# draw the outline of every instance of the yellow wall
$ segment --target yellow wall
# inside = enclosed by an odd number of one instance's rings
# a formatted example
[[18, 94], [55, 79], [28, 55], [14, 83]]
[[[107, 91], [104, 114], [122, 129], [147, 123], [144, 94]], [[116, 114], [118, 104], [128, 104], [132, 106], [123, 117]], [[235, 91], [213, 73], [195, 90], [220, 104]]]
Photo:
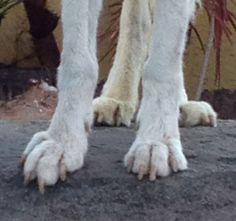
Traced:
[[[196, 86], [198, 82], [198, 77], [200, 70], [200, 68], [203, 62], [203, 53], [201, 49], [198, 41], [194, 33], [192, 38], [190, 44], [186, 54], [185, 65], [185, 76], [186, 84], [188, 92], [191, 96], [195, 95], [196, 91]], [[234, 32], [232, 39], [233, 44], [230, 44], [228, 40], [224, 36], [223, 41], [221, 59], [221, 65], [222, 71], [220, 88], [232, 89], [236, 89], [236, 33]], [[208, 21], [207, 15], [202, 11], [198, 16], [195, 24], [200, 34], [203, 38], [204, 42], [207, 42], [209, 26]], [[218, 86], [215, 85], [215, 52], [213, 49], [212, 53], [210, 65], [208, 70], [207, 77], [205, 83], [205, 88], [212, 90], [218, 89]], [[236, 5], [230, 4], [231, 9], [236, 15]]]
[[29, 33], [29, 25], [23, 5], [24, 4], [20, 4], [13, 8], [12, 8], [5, 18], [0, 26], [0, 63], [7, 64], [14, 64], [21, 67], [30, 67], [39, 66], [39, 62], [35, 55], [34, 50], [34, 46], [31, 39], [31, 35]]
[[[0, 63], [9, 64], [15, 64], [20, 67], [39, 67], [40, 65], [38, 60], [34, 52], [34, 47], [29, 31], [29, 25], [23, 5], [21, 4], [10, 10], [10, 11], [0, 26]], [[186, 61], [185, 76], [188, 93], [193, 97], [195, 93], [198, 80], [198, 75], [203, 59], [203, 53], [197, 40], [195, 35], [193, 34], [190, 45], [186, 53]], [[233, 39], [234, 45], [231, 45], [225, 38], [224, 41], [222, 51], [222, 69], [221, 88], [236, 89], [236, 34], [234, 34]], [[203, 37], [204, 41], [206, 41], [208, 33], [208, 21], [205, 14], [201, 12], [198, 17], [196, 25], [200, 33]], [[217, 88], [214, 84], [215, 71], [214, 68], [214, 58], [213, 55], [205, 84], [205, 88], [212, 90]], [[101, 74], [100, 79], [105, 78], [111, 65], [111, 59], [108, 58], [101, 63]], [[60, 7], [59, 0], [48, 0], [47, 4], [49, 9], [56, 13], [60, 13]], [[59, 47], [61, 50], [61, 42], [62, 38], [61, 31], [61, 23], [54, 32]], [[106, 40], [103, 44], [99, 46], [99, 55], [101, 56], [106, 51], [109, 44], [109, 40]], [[100, 30], [104, 30], [108, 21], [104, 15], [101, 18]], [[231, 4], [230, 7], [236, 14], [236, 5]]]

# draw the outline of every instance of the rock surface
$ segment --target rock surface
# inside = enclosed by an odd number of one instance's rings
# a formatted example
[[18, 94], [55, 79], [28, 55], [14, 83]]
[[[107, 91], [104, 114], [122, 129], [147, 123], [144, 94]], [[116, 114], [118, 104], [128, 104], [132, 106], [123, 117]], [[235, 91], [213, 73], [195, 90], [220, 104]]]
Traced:
[[46, 193], [42, 196], [38, 191], [34, 182], [25, 188], [23, 184], [22, 170], [18, 164], [20, 155], [34, 132], [47, 128], [48, 122], [40, 122], [20, 123], [1, 121], [0, 126], [0, 221], [101, 221], [177, 221], [191, 220], [204, 221], [236, 221], [236, 121], [220, 121], [218, 128], [205, 128], [201, 127], [181, 130], [184, 151], [189, 161], [189, 170], [182, 173], [174, 174], [167, 178], [160, 179], [153, 183], [146, 180], [139, 182], [135, 176], [127, 173], [123, 167], [122, 160], [135, 135], [133, 129], [121, 128], [96, 128], [90, 140], [90, 147], [84, 168], [68, 177], [65, 183], [60, 182], [55, 186], [46, 189]]

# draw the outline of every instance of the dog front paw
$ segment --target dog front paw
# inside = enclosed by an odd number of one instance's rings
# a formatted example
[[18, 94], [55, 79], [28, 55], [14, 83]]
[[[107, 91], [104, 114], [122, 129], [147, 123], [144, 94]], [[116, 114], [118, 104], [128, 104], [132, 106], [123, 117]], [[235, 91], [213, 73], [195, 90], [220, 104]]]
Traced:
[[216, 127], [217, 125], [217, 115], [216, 113], [211, 106], [211, 105], [206, 102], [200, 101], [188, 101], [188, 102], [180, 106], [180, 110], [179, 125], [183, 127], [203, 126], [209, 126]]
[[133, 119], [136, 108], [131, 102], [125, 102], [117, 100], [112, 98], [106, 97], [99, 97], [93, 100], [93, 109], [95, 122], [99, 123], [103, 123], [107, 124], [111, 126], [119, 126], [121, 125], [130, 126], [131, 122], [132, 118]]
[[154, 181], [158, 177], [164, 177], [169, 175], [171, 171], [175, 172], [182, 171], [187, 169], [187, 161], [182, 151], [182, 147], [181, 142], [177, 139], [169, 139], [167, 142], [157, 141], [149, 143], [141, 142], [134, 142], [127, 154], [125, 155], [124, 162], [126, 168], [127, 168], [128, 172], [132, 172], [138, 175], [138, 179], [143, 179], [144, 175], [148, 175], [150, 180], [150, 181]]
[[55, 184], [60, 177], [63, 182], [66, 178], [66, 173], [75, 171], [83, 166], [84, 158], [87, 148], [87, 141], [86, 132], [81, 136], [79, 138], [71, 133], [67, 133], [63, 132], [60, 134], [58, 129], [56, 137], [48, 131], [39, 132], [35, 134], [27, 146], [22, 156], [22, 162], [24, 165], [24, 176], [26, 184], [35, 179], [37, 179], [40, 192], [44, 192], [45, 186], [49, 186]]

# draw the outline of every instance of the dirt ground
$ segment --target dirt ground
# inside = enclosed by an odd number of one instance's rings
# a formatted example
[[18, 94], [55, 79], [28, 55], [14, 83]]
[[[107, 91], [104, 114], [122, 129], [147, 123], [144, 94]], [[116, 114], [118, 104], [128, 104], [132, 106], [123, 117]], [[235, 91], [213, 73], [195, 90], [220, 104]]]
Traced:
[[201, 127], [181, 130], [184, 151], [189, 161], [189, 170], [182, 173], [174, 174], [167, 178], [160, 179], [153, 183], [146, 181], [139, 182], [134, 175], [127, 173], [123, 166], [122, 159], [132, 142], [135, 134], [133, 129], [121, 128], [109, 128], [101, 127], [95, 129], [90, 139], [90, 146], [83, 169], [68, 176], [67, 182], [59, 182], [56, 186], [47, 188], [44, 196], [39, 193], [34, 182], [25, 188], [23, 184], [22, 168], [18, 164], [19, 158], [31, 136], [37, 131], [43, 130], [48, 127], [48, 122], [38, 122], [20, 123], [5, 121], [0, 121], [0, 221], [6, 221], [82, 221], [135, 221], [139, 220], [150, 221], [236, 221], [236, 213], [236, 121], [220, 121], [217, 128], [209, 128]]
[[[49, 85], [45, 87], [42, 87], [42, 84], [37, 83], [35, 84], [30, 84], [25, 92], [15, 97], [11, 100], [7, 102], [0, 101], [0, 119], [3, 120], [31, 121], [32, 120], [50, 120], [53, 113], [55, 109], [57, 101], [57, 92], [48, 90]], [[202, 95], [202, 100], [209, 102], [217, 113], [220, 119], [236, 119], [236, 90], [227, 90], [223, 89], [210, 92], [211, 91], [204, 91]], [[95, 96], [98, 96], [101, 92], [102, 88], [104, 84], [104, 81], [100, 81], [95, 92]]]
[[57, 93], [52, 91], [43, 90], [39, 84], [35, 84], [37, 85], [32, 85], [26, 92], [20, 95], [19, 95], [12, 100], [7, 102], [0, 101], [0, 119], [9, 120], [25, 121], [38, 120], [47, 120], [51, 119], [51, 117], [55, 109], [57, 101]]
[[[50, 120], [53, 114], [56, 107], [57, 101], [57, 95], [56, 88], [48, 85], [48, 84], [45, 85], [46, 82], [40, 82], [35, 79], [36, 83], [30, 82], [27, 86], [27, 90], [19, 95], [8, 101], [4, 101], [0, 100], [0, 119], [3, 120], [28, 121], [37, 120]], [[95, 96], [98, 96], [101, 92], [102, 88], [104, 84], [104, 81], [100, 81], [97, 86], [97, 88], [95, 92]]]

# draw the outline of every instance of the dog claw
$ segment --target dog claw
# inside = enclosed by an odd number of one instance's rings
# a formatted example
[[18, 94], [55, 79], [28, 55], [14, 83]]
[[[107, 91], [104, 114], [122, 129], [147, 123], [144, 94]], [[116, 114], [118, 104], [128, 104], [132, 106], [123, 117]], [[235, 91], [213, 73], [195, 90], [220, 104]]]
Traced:
[[146, 171], [144, 166], [140, 166], [138, 176], [138, 180], [142, 180], [145, 174], [145, 170]]
[[155, 181], [156, 179], [157, 170], [156, 166], [152, 165], [151, 164], [150, 173], [149, 180], [151, 181]]
[[67, 170], [66, 165], [63, 159], [63, 157], [60, 161], [60, 165], [59, 176], [62, 181], [65, 181], [66, 179]]
[[26, 158], [27, 156], [23, 154], [20, 159], [19, 164], [23, 166], [26, 160]]
[[38, 187], [41, 194], [44, 194], [45, 192], [45, 185], [43, 181], [38, 181]]
[[31, 179], [32, 181], [34, 177], [32, 173], [28, 173], [30, 174], [25, 175], [24, 181], [24, 185], [27, 186], [31, 181]]

